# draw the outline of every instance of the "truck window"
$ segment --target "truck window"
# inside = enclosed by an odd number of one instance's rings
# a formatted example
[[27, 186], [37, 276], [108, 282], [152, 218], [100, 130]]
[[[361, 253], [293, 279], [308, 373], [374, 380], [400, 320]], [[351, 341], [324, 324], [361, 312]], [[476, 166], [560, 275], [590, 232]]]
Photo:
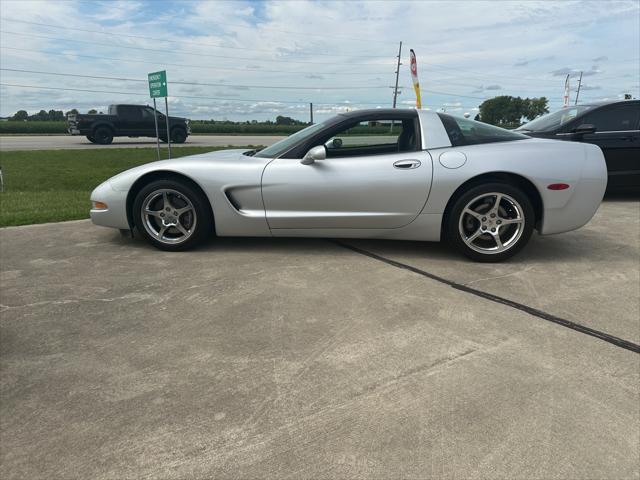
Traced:
[[125, 120], [133, 121], [137, 121], [142, 120], [142, 116], [141, 107], [135, 106], [119, 106], [118, 109], [118, 115]]
[[142, 120], [146, 122], [154, 122], [154, 110], [149, 107], [145, 107], [141, 109], [142, 116]]

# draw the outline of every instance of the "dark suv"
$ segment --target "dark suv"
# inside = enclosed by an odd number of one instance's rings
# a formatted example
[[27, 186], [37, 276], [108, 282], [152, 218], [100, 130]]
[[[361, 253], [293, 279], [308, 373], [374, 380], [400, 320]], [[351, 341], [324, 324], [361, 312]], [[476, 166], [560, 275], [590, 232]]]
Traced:
[[535, 137], [591, 143], [599, 146], [604, 154], [608, 171], [608, 190], [632, 190], [640, 193], [640, 100], [625, 100], [621, 101], [588, 104], [567, 107], [536, 119], [518, 128], [517, 131]]

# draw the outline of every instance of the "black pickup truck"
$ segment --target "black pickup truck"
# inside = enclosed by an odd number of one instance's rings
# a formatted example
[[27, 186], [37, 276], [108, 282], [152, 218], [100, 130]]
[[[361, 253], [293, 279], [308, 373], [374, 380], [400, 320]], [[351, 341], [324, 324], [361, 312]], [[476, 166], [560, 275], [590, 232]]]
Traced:
[[[111, 144], [115, 136], [140, 137], [156, 137], [153, 107], [137, 105], [111, 105], [107, 114], [69, 114], [67, 118], [68, 124], [68, 132], [72, 135], [83, 135], [94, 144]], [[170, 138], [172, 143], [184, 143], [191, 132], [188, 119], [169, 116], [169, 123]], [[160, 140], [167, 142], [167, 133], [166, 116], [158, 111], [158, 129]]]

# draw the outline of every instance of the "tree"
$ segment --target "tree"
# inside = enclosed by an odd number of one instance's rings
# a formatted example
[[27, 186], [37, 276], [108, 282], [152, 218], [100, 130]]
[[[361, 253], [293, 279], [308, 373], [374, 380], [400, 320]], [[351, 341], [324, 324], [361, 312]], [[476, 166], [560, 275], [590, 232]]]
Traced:
[[539, 116], [549, 112], [548, 107], [548, 99], [545, 97], [541, 97], [539, 98], [525, 99], [526, 105], [524, 116], [527, 120], [531, 121]]
[[86, 113], [91, 114], [97, 114], [97, 110], [95, 109], [91, 109]]
[[66, 112], [65, 114], [65, 118], [66, 117], [71, 114], [73, 114], [77, 115], [79, 113], [77, 109], [76, 110], [75, 108], [71, 110]]
[[545, 97], [535, 98], [525, 98], [509, 96], [498, 96], [483, 102], [480, 106], [480, 111], [479, 116], [481, 121], [487, 123], [498, 126], [511, 128], [519, 126], [524, 118], [531, 120], [544, 113], [548, 113], [547, 105], [548, 101]]
[[45, 121], [49, 120], [49, 115], [45, 110], [41, 110], [34, 116], [34, 120], [41, 121]]
[[289, 117], [281, 116], [277, 116], [276, 119], [276, 124], [279, 125], [291, 125], [295, 123], [295, 120]]
[[19, 110], [11, 119], [11, 120], [18, 121], [25, 121], [27, 120], [29, 116], [27, 111], [23, 110]]

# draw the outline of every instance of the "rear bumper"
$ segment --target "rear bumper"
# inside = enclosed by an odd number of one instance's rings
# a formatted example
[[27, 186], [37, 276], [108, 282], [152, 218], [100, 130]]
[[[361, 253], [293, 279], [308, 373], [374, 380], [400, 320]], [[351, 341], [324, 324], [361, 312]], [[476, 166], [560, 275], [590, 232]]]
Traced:
[[596, 145], [584, 144], [585, 150], [585, 160], [579, 181], [572, 188], [573, 192], [566, 204], [559, 208], [544, 209], [543, 218], [540, 234], [552, 234], [565, 232], [577, 229], [588, 223], [595, 214], [601, 203], [607, 186], [607, 169], [602, 151]]

